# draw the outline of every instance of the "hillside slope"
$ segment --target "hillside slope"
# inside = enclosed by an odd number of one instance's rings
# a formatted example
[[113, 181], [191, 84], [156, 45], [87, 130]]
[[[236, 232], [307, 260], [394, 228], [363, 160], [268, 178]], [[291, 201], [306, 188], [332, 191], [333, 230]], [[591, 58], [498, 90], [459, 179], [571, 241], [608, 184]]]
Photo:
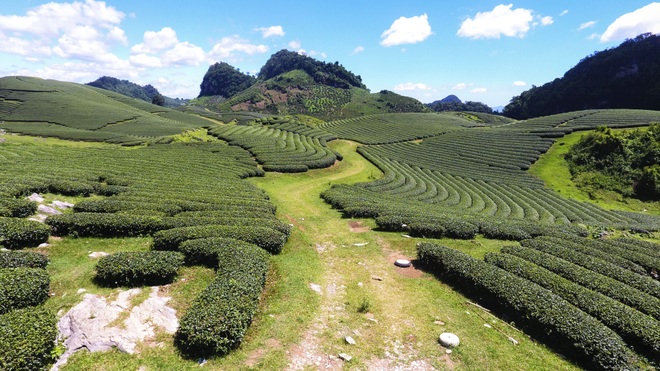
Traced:
[[504, 109], [504, 115], [518, 119], [523, 119], [586, 109], [623, 108], [660, 110], [660, 35], [643, 34], [633, 39], [627, 40], [618, 47], [598, 52], [585, 58], [561, 77], [540, 87], [534, 87], [513, 98]]
[[87, 85], [111, 91], [130, 97], [142, 100], [149, 103], [153, 102], [155, 97], [160, 95], [163, 99], [163, 106], [168, 107], [177, 107], [185, 104], [187, 100], [181, 99], [176, 99], [164, 96], [154, 87], [150, 84], [142, 86], [127, 80], [121, 80], [113, 77], [103, 76], [92, 82], [87, 83]]
[[28, 77], [0, 77], [0, 127], [10, 132], [32, 135], [76, 140], [95, 141], [103, 141], [126, 144], [139, 144], [158, 137], [176, 134], [188, 129], [210, 125], [208, 121], [195, 116], [152, 104], [103, 89], [72, 83]]
[[[222, 112], [241, 111], [250, 111], [277, 115], [304, 114], [326, 119], [345, 118], [370, 114], [400, 112], [423, 112], [429, 109], [416, 99], [402, 96], [386, 90], [372, 94], [362, 82], [361, 77], [347, 70], [337, 62], [327, 63], [319, 61], [307, 56], [285, 50], [273, 54], [262, 68], [254, 84], [238, 93], [234, 88], [239, 85], [238, 81], [245, 80], [235, 73], [211, 74], [217, 76], [218, 82], [205, 78], [201, 88], [211, 85], [225, 87], [216, 90], [219, 95], [201, 96], [191, 104]], [[217, 69], [214, 64], [209, 70], [207, 77], [213, 68]], [[222, 71], [231, 72], [226, 66]]]

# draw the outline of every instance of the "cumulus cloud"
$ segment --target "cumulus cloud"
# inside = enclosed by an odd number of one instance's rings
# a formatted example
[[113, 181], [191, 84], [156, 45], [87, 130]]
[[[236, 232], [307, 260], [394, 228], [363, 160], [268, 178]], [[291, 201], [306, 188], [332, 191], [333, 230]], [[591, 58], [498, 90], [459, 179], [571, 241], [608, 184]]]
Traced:
[[485, 88], [476, 88], [469, 91], [472, 93], [477, 94], [486, 93], [487, 91], [487, 89]]
[[143, 43], [134, 45], [131, 49], [131, 53], [156, 53], [174, 47], [179, 41], [175, 31], [169, 27], [165, 27], [158, 31], [145, 31], [143, 38]]
[[257, 28], [255, 30], [262, 33], [262, 38], [267, 38], [277, 36], [283, 36], [286, 34], [285, 33], [282, 26], [278, 25], [274, 26]]
[[457, 32], [457, 36], [475, 39], [488, 38], [493, 38], [498, 39], [502, 36], [523, 38], [531, 27], [531, 24], [534, 18], [531, 10], [520, 8], [516, 9], [512, 9], [513, 4], [505, 5], [500, 4], [496, 6], [491, 12], [479, 12], [472, 18], [465, 19]]
[[513, 85], [518, 87], [522, 87], [527, 86], [527, 83], [524, 81], [519, 81], [521, 80], [513, 82]]
[[428, 38], [432, 33], [427, 14], [424, 14], [419, 16], [414, 16], [409, 18], [401, 17], [394, 21], [390, 28], [382, 33], [381, 38], [382, 40], [380, 44], [387, 47], [405, 44], [412, 44], [421, 42]]
[[289, 41], [288, 45], [290, 48], [296, 50], [301, 48], [301, 43], [298, 41], [294, 40], [290, 42]]
[[470, 84], [464, 83], [458, 83], [452, 87], [454, 88], [452, 89], [457, 90], [463, 90], [467, 88]]
[[224, 37], [217, 43], [213, 47], [209, 53], [209, 56], [214, 60], [234, 60], [236, 57], [236, 53], [242, 53], [250, 55], [264, 53], [268, 51], [268, 47], [266, 45], [250, 43], [248, 40], [242, 38], [237, 35]]
[[583, 23], [578, 27], [578, 31], [584, 30], [584, 29], [592, 27], [598, 22], [594, 21], [589, 21], [584, 23]]
[[541, 24], [545, 26], [553, 24], [554, 22], [553, 18], [550, 16], [545, 16], [541, 18]]
[[396, 91], [426, 91], [431, 90], [433, 89], [429, 86], [423, 83], [413, 83], [407, 82], [409, 83], [404, 83], [396, 85], [393, 89]]
[[632, 38], [640, 34], [649, 32], [656, 34], [660, 33], [660, 2], [653, 2], [639, 9], [621, 16], [614, 21], [601, 36], [600, 41], [605, 42], [623, 40], [627, 38]]
[[366, 49], [362, 46], [357, 46], [359, 47], [354, 48], [352, 52], [352, 54], [357, 54], [362, 52]]

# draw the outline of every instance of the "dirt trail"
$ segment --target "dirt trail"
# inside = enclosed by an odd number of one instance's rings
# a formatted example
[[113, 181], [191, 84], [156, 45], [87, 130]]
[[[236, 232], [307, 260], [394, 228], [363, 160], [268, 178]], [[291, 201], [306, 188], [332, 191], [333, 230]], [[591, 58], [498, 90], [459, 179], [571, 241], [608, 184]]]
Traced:
[[[309, 326], [301, 331], [301, 341], [288, 349], [289, 361], [288, 370], [360, 368], [396, 370], [431, 370], [436, 369], [418, 354], [419, 341], [414, 334], [416, 325], [408, 314], [413, 304], [410, 300], [400, 300], [412, 296], [414, 292], [407, 292], [401, 280], [422, 276], [414, 268], [402, 275], [394, 265], [392, 259], [403, 257], [401, 253], [392, 249], [388, 242], [381, 238], [361, 221], [346, 219], [319, 199], [319, 193], [331, 183], [336, 183], [365, 171], [370, 171], [371, 164], [357, 155], [346, 153], [341, 169], [325, 171], [312, 177], [300, 177], [297, 181], [269, 187], [269, 195], [293, 226], [307, 236], [314, 244], [323, 268], [321, 282], [310, 282], [310, 290], [317, 290], [321, 302], [318, 313]], [[339, 358], [342, 352], [354, 358], [349, 363]], [[346, 340], [347, 335], [356, 341], [355, 345], [348, 344]]]

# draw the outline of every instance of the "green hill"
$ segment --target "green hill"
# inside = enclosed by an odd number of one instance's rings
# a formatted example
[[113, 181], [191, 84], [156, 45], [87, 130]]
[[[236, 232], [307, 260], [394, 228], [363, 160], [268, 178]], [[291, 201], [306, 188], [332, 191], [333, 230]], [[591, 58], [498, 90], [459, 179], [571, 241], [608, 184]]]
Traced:
[[92, 82], [87, 83], [87, 85], [111, 91], [134, 98], [142, 100], [150, 103], [154, 102], [154, 97], [161, 96], [163, 99], [163, 104], [159, 104], [167, 107], [177, 107], [185, 104], [188, 100], [180, 99], [176, 99], [164, 96], [154, 87], [150, 84], [142, 86], [127, 80], [122, 80], [112, 77], [104, 76]]
[[12, 132], [30, 135], [88, 141], [102, 141], [125, 144], [139, 144], [159, 137], [177, 134], [189, 129], [210, 125], [209, 121], [199, 117], [152, 104], [110, 91], [85, 85], [28, 77], [0, 77], [0, 128]]
[[[273, 55], [262, 68], [257, 78], [251, 86], [237, 93], [235, 88], [243, 85], [249, 76], [245, 75], [241, 76], [239, 71], [226, 64], [215, 65], [211, 66], [202, 84], [202, 92], [212, 90], [204, 88], [212, 85], [217, 87], [215, 95], [201, 94], [199, 98], [192, 101], [192, 104], [221, 112], [246, 111], [280, 115], [303, 114], [325, 119], [345, 118], [371, 114], [402, 112], [424, 112], [429, 110], [418, 100], [384, 90], [378, 93], [371, 93], [362, 82], [361, 77], [350, 72], [337, 62], [328, 64], [294, 52], [282, 50]], [[217, 81], [206, 77], [210, 75], [217, 76]], [[220, 68], [222, 73], [215, 73]]]
[[511, 99], [510, 103], [504, 108], [504, 115], [518, 119], [523, 119], [573, 111], [592, 109], [619, 108], [660, 110], [660, 35], [643, 34], [633, 39], [627, 40], [618, 47], [598, 52], [585, 58], [561, 77], [540, 87], [534, 87]]

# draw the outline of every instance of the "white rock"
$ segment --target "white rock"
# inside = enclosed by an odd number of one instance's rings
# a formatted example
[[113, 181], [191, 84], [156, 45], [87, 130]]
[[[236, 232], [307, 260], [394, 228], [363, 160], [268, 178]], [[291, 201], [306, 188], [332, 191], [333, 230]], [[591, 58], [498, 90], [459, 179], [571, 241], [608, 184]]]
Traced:
[[404, 259], [397, 259], [394, 263], [396, 266], [401, 267], [410, 267], [411, 265], [411, 264], [410, 260]]
[[353, 357], [345, 353], [340, 353], [339, 356], [339, 358], [347, 362], [351, 361], [352, 358]]
[[93, 252], [88, 255], [91, 258], [98, 258], [103, 257], [109, 255], [108, 253], [104, 252]]
[[80, 294], [86, 292], [87, 290], [83, 288], [81, 288], [77, 290], [77, 293]]
[[35, 202], [40, 203], [45, 201], [45, 199], [37, 193], [33, 193], [32, 195], [28, 196], [27, 200]]
[[320, 294], [321, 294], [322, 290], [320, 284], [310, 283], [310, 288], [314, 291]]
[[446, 354], [452, 354], [452, 350], [450, 349], [446, 349]]
[[345, 339], [346, 343], [350, 344], [351, 345], [356, 345], [356, 341], [350, 336], [346, 336]]
[[447, 348], [452, 348], [458, 346], [460, 343], [458, 336], [452, 333], [442, 333], [439, 338], [440, 344]]
[[55, 215], [61, 214], [61, 211], [57, 210], [54, 208], [44, 205], [39, 205], [37, 209], [38, 211], [39, 212], [44, 214]]
[[38, 248], [45, 248], [49, 246], [51, 246], [47, 243], [42, 243], [38, 245]]
[[365, 243], [357, 243], [353, 244], [353, 246], [360, 247], [368, 245], [368, 242], [363, 242]]
[[74, 204], [67, 202], [59, 201], [55, 200], [50, 204], [54, 207], [60, 209], [66, 209], [71, 208], [75, 205]]
[[484, 327], [491, 328], [493, 327], [489, 324], [484, 324]]

